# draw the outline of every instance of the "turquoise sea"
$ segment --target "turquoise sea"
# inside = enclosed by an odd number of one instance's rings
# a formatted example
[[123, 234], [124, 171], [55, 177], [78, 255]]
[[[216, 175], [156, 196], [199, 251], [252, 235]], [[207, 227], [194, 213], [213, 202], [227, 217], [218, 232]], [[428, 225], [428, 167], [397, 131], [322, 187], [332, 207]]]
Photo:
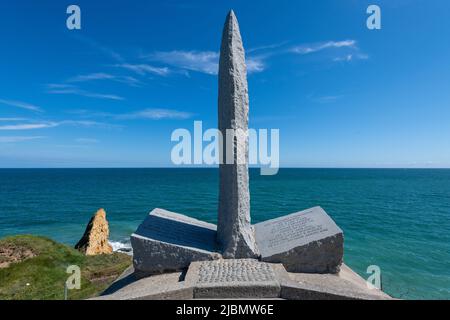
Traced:
[[[345, 232], [345, 262], [362, 276], [367, 278], [366, 270], [369, 265], [378, 265], [382, 270], [383, 289], [394, 297], [406, 299], [450, 299], [450, 170], [380, 169], [281, 169], [277, 176], [259, 176], [259, 170], [251, 170], [251, 188], [252, 220], [258, 222], [321, 205]], [[129, 236], [152, 209], [158, 207], [177, 212], [214, 223], [216, 219], [218, 188], [218, 169], [0, 169], [0, 237], [18, 234], [32, 234], [48, 236], [56, 240], [72, 245], [80, 238], [91, 215], [100, 207], [105, 208], [111, 229], [111, 239], [116, 246], [127, 245]]]

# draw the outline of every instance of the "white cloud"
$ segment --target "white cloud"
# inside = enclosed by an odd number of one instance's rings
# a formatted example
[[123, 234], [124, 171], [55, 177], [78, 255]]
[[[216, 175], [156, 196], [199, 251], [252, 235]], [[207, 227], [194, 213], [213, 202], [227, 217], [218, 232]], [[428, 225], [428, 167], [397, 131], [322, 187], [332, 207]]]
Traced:
[[351, 54], [350, 54], [343, 56], [334, 58], [333, 61], [339, 62], [342, 61], [348, 62], [352, 60], [353, 59], [353, 55]]
[[[246, 60], [247, 66], [247, 70], [249, 74], [263, 72], [266, 68], [266, 61], [271, 57], [288, 53], [292, 53], [304, 55], [314, 53], [328, 49], [346, 49], [353, 53], [350, 58], [346, 55], [347, 59], [368, 59], [367, 55], [361, 53], [357, 45], [357, 40], [349, 40], [321, 42], [310, 44], [305, 44], [286, 49], [279, 47], [285, 46], [286, 42], [258, 47], [251, 49], [247, 51], [248, 55]], [[169, 65], [180, 69], [199, 72], [211, 75], [218, 75], [220, 53], [213, 51], [194, 51], [175, 50], [173, 51], [159, 51], [146, 55], [141, 56], [145, 59]], [[266, 51], [258, 55], [252, 54], [258, 51]]]
[[312, 44], [307, 44], [294, 47], [291, 50], [291, 52], [304, 55], [304, 54], [308, 54], [318, 52], [326, 49], [335, 48], [348, 48], [357, 49], [355, 40], [346, 40], [342, 41], [331, 41]]
[[42, 112], [41, 108], [39, 107], [25, 102], [19, 101], [10, 100], [0, 99], [0, 104], [8, 105], [11, 106], [19, 108], [33, 111], [38, 112]]
[[297, 54], [304, 55], [315, 53], [329, 49], [335, 49], [333, 52], [334, 58], [331, 59], [336, 62], [349, 62], [355, 60], [366, 60], [370, 57], [361, 51], [357, 44], [357, 40], [345, 40], [341, 41], [334, 41], [322, 42], [311, 44], [306, 44], [297, 46], [290, 49], [289, 52]]
[[247, 60], [247, 70], [249, 74], [262, 72], [263, 71], [265, 70], [265, 64], [262, 58], [253, 58], [255, 59], [250, 58], [248, 59]]
[[285, 46], [288, 42], [289, 41], [284, 41], [282, 42], [273, 44], [265, 45], [257, 47], [254, 47], [246, 50], [247, 53], [250, 53], [258, 51], [262, 51], [271, 50]]
[[136, 112], [127, 114], [117, 115], [116, 118], [121, 119], [148, 119], [152, 120], [173, 119], [188, 119], [193, 116], [191, 113], [180, 111], [168, 109], [146, 109]]
[[167, 76], [170, 72], [169, 68], [165, 67], [156, 67], [146, 64], [134, 64], [124, 63], [122, 64], [116, 64], [115, 67], [117, 67], [132, 71], [140, 75], [151, 74], [162, 76]]
[[349, 54], [342, 56], [337, 57], [333, 59], [333, 61], [340, 62], [349, 62], [353, 60], [365, 60], [369, 58], [368, 55], [364, 54], [360, 54], [359, 53], [355, 54]]
[[27, 141], [45, 138], [44, 136], [0, 136], [0, 143], [11, 143]]
[[55, 127], [59, 125], [58, 123], [54, 122], [50, 122], [46, 123], [38, 123], [16, 124], [4, 125], [0, 126], [0, 130], [24, 130], [41, 129]]
[[67, 82], [85, 82], [90, 81], [105, 80], [109, 80], [121, 83], [124, 83], [132, 86], [136, 86], [140, 84], [139, 80], [133, 77], [129, 76], [119, 76], [113, 75], [106, 73], [93, 73], [89, 74], [83, 75], [78, 75], [67, 80]]
[[0, 122], [13, 121], [23, 121], [27, 119], [25, 118], [0, 118]]
[[[115, 120], [128, 120], [147, 119], [151, 120], [174, 119], [186, 119], [190, 118], [195, 115], [189, 112], [188, 112], [171, 109], [159, 108], [148, 108], [128, 113], [118, 114], [107, 112], [92, 112], [88, 110], [74, 110], [69, 113], [80, 115], [89, 118], [105, 118]], [[87, 125], [91, 121], [77, 121], [78, 124], [83, 123]], [[93, 124], [99, 124], [94, 121]]]
[[99, 140], [91, 138], [78, 138], [74, 140], [78, 143], [85, 144], [95, 144], [99, 142]]
[[174, 50], [176, 51], [160, 52], [156, 52], [151, 54], [144, 57], [148, 59], [164, 63], [180, 68], [188, 70], [193, 71], [214, 75], [218, 73], [218, 69], [219, 53], [211, 51], [182, 51]]
[[29, 123], [23, 123], [3, 125], [0, 126], [0, 131], [6, 131], [27, 130], [44, 129], [58, 127], [64, 125], [80, 126], [89, 127], [106, 128], [121, 127], [119, 126], [101, 122], [85, 120], [64, 120], [62, 121], [41, 122]]
[[86, 91], [79, 88], [77, 86], [64, 84], [51, 84], [47, 85], [48, 89], [47, 93], [52, 94], [69, 94], [82, 96], [86, 97], [102, 99], [117, 100], [124, 100], [124, 98], [120, 96], [113, 94], [94, 93], [92, 92]]
[[[217, 75], [219, 68], [219, 60], [220, 56], [218, 52], [208, 51], [190, 51], [174, 50], [176, 51], [161, 52], [157, 52], [143, 57], [149, 60], [156, 61], [170, 65], [181, 69], [203, 73], [211, 75]], [[263, 71], [265, 67], [262, 57], [254, 58], [249, 57], [247, 60], [247, 65], [248, 73], [254, 73]]]
[[108, 123], [95, 121], [87, 120], [66, 120], [58, 122], [58, 125], [64, 125], [81, 126], [85, 127], [104, 128], [109, 129], [113, 128], [117, 129], [123, 127], [120, 125], [112, 124]]
[[93, 73], [91, 74], [83, 75], [79, 75], [69, 79], [68, 81], [71, 82], [80, 82], [96, 80], [108, 80], [115, 79], [115, 76], [109, 74], [103, 73]]
[[[257, 55], [249, 54], [246, 59], [247, 65], [247, 70], [249, 74], [263, 72], [266, 68], [266, 62], [270, 57], [282, 54], [291, 53], [304, 55], [314, 53], [328, 49], [346, 49], [352, 53], [345, 56], [345, 59], [368, 59], [367, 55], [361, 53], [357, 45], [357, 40], [348, 40], [321, 42], [296, 46], [288, 49], [281, 49], [286, 43], [282, 43], [253, 48], [247, 51], [249, 53], [260, 51], [266, 51], [265, 53]], [[154, 61], [184, 70], [199, 72], [211, 75], [218, 75], [220, 53], [213, 51], [193, 51], [175, 50], [173, 51], [159, 51], [146, 55], [141, 56], [146, 60]]]
[[72, 89], [77, 88], [73, 85], [67, 84], [57, 84], [51, 83], [53, 84], [47, 84], [47, 88], [50, 89], [59, 90], [68, 89]]

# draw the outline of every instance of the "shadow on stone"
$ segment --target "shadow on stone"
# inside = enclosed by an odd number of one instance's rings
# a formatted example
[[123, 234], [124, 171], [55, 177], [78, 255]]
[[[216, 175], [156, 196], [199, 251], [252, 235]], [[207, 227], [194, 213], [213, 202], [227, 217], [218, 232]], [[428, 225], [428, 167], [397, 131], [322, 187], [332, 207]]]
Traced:
[[112, 294], [121, 289], [131, 284], [137, 280], [137, 278], [132, 267], [130, 267], [122, 273], [122, 275], [112, 284], [100, 295], [104, 296]]

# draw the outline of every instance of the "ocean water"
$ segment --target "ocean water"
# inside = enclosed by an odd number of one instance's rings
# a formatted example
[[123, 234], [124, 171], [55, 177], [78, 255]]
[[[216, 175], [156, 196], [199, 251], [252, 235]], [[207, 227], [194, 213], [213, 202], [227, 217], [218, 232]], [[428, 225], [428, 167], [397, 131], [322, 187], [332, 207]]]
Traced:
[[[383, 289], [394, 297], [405, 299], [450, 299], [450, 170], [352, 169], [282, 169], [277, 176], [260, 176], [258, 170], [251, 170], [251, 208], [253, 221], [258, 222], [321, 205], [345, 232], [345, 262], [363, 277], [367, 278], [366, 270], [369, 265], [377, 265], [381, 268]], [[0, 237], [18, 234], [32, 234], [48, 236], [58, 241], [73, 245], [79, 240], [90, 217], [100, 206], [106, 209], [111, 231], [110, 236], [115, 248], [127, 245], [129, 236], [152, 209], [157, 207], [185, 214], [211, 223], [216, 223], [218, 190], [218, 171], [214, 169], [0, 169]]]

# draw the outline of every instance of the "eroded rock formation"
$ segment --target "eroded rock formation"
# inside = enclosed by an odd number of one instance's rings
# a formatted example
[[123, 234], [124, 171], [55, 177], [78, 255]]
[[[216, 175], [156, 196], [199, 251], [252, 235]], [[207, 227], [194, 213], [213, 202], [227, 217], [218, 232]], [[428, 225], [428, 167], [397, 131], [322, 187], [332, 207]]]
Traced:
[[76, 245], [75, 248], [80, 251], [87, 255], [111, 254], [113, 251], [112, 247], [109, 243], [109, 227], [108, 223], [106, 219], [106, 213], [104, 209], [99, 209], [89, 222], [86, 228], [84, 235]]

